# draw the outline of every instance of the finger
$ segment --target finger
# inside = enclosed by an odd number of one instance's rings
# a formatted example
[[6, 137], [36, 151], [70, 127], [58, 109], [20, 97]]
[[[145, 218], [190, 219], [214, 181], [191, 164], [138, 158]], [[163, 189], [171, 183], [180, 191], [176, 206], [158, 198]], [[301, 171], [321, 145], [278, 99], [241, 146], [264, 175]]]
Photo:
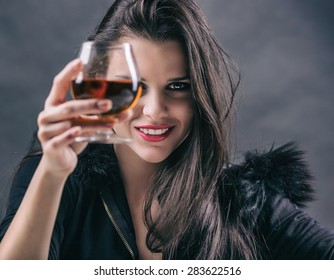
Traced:
[[59, 73], [55, 76], [51, 90], [49, 95], [45, 103], [45, 107], [58, 105], [64, 102], [65, 102], [67, 93], [69, 86], [69, 84], [75, 77], [78, 74], [82, 67], [82, 63], [81, 63], [80, 59], [75, 59], [66, 65], [64, 69]]
[[[47, 141], [54, 137], [63, 133], [70, 129], [72, 126], [73, 122], [69, 121], [66, 122], [56, 123], [41, 127], [38, 132], [38, 137], [41, 142]], [[92, 122], [90, 123], [83, 123], [79, 126], [81, 126], [81, 130], [86, 133], [86, 132], [93, 133], [97, 131], [107, 131], [113, 128], [114, 124], [114, 122], [102, 123], [96, 123]], [[76, 125], [74, 126], [78, 126], [80, 125]]]
[[40, 126], [46, 124], [72, 119], [76, 118], [82, 115], [96, 114], [100, 114], [108, 111], [112, 108], [111, 101], [107, 99], [100, 100], [94, 99], [88, 99], [86, 100], [72, 100], [58, 106], [51, 107], [41, 112], [38, 118], [38, 123]]
[[64, 121], [66, 122], [52, 123], [54, 124], [44, 125], [40, 126], [38, 132], [38, 139], [42, 142], [46, 141], [56, 136], [61, 134], [70, 129], [72, 125], [71, 121]]
[[81, 131], [82, 131], [81, 127], [77, 126], [71, 128], [62, 134], [58, 135], [47, 142], [46, 146], [49, 146], [45, 148], [57, 149], [61, 148], [66, 147], [75, 142], [75, 138], [81, 135]]

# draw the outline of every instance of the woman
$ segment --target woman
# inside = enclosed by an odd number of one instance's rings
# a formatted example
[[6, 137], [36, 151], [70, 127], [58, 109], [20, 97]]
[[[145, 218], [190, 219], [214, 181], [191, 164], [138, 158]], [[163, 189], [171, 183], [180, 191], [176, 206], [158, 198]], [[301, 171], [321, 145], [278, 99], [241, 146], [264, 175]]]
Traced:
[[[28, 156], [23, 161], [13, 183], [8, 211], [0, 227], [0, 258], [7, 259], [240, 259], [296, 259], [334, 258], [334, 235], [317, 224], [298, 208], [311, 198], [312, 191], [309, 185], [310, 176], [302, 161], [301, 154], [290, 144], [264, 154], [248, 154], [243, 164], [233, 167], [229, 163], [233, 117], [233, 98], [240, 78], [231, 60], [219, 45], [208, 25], [204, 15], [195, 2], [186, 0], [118, 0], [111, 7], [90, 40], [120, 43], [125, 41], [132, 44], [142, 79], [143, 94], [137, 106], [131, 111], [119, 117], [118, 121], [98, 127], [86, 127], [74, 125], [70, 120], [80, 115], [108, 111], [112, 105], [108, 100], [84, 100], [66, 101], [66, 93], [70, 82], [79, 72], [82, 66], [79, 60], [71, 61], [56, 77], [43, 111], [38, 118], [38, 136], [43, 153]], [[99, 130], [111, 128], [119, 135], [133, 138], [130, 144], [100, 145], [77, 143], [73, 140], [87, 129]]]

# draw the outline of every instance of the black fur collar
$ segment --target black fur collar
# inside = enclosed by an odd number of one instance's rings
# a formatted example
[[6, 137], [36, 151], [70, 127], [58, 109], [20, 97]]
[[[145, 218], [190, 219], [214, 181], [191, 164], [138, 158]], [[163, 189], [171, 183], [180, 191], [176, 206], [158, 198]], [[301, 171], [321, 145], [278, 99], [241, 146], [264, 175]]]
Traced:
[[[244, 211], [248, 212], [262, 205], [269, 192], [274, 193], [278, 193], [289, 199], [298, 206], [302, 207], [313, 198], [313, 190], [311, 186], [312, 177], [303, 158], [303, 152], [298, 149], [295, 143], [291, 142], [276, 149], [272, 148], [266, 152], [251, 151], [245, 154], [243, 162], [239, 164], [230, 166], [226, 172], [228, 181], [233, 183], [238, 189], [241, 195], [241, 204]], [[83, 153], [79, 156], [79, 163], [73, 175], [86, 186], [93, 186], [97, 184], [102, 180], [113, 177], [119, 179], [118, 164], [113, 149], [111, 145], [94, 144], [90, 144]]]
[[257, 195], [261, 192], [271, 192], [278, 193], [287, 198], [298, 206], [301, 207], [305, 206], [307, 202], [312, 200], [314, 192], [311, 186], [312, 177], [304, 160], [304, 153], [298, 149], [296, 144], [292, 142], [276, 149], [272, 148], [267, 152], [261, 152], [255, 151], [246, 153], [244, 161], [238, 165], [230, 168], [235, 177], [238, 185], [243, 187], [240, 188], [246, 196], [245, 199], [256, 200], [251, 196]]

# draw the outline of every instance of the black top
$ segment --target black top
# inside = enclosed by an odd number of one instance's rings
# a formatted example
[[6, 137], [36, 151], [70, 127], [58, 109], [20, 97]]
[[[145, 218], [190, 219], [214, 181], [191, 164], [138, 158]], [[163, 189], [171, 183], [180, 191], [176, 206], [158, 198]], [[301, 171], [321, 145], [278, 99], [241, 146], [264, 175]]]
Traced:
[[[308, 179], [308, 174], [296, 174], [304, 167], [299, 158], [300, 154], [288, 146], [263, 154], [248, 154], [244, 163], [230, 168], [230, 173], [245, 201], [243, 210], [245, 218], [256, 229], [262, 247], [268, 248], [268, 259], [334, 259], [334, 233], [322, 227], [305, 213], [300, 207], [310, 196], [305, 182], [301, 184], [302, 179]], [[120, 177], [117, 160], [112, 150], [98, 145], [89, 146], [92, 150], [82, 156], [80, 160], [86, 164], [79, 164], [75, 171], [66, 182], [56, 222], [52, 236], [49, 259], [138, 259], [138, 250], [136, 244], [135, 235], [122, 181]], [[34, 156], [25, 160], [13, 182], [10, 194], [9, 206], [6, 214], [0, 226], [0, 240], [2, 239], [16, 212], [40, 160], [40, 156]], [[277, 165], [278, 160], [284, 159], [284, 169]], [[290, 177], [287, 166], [294, 166], [294, 171]], [[257, 199], [260, 195], [265, 199]]]

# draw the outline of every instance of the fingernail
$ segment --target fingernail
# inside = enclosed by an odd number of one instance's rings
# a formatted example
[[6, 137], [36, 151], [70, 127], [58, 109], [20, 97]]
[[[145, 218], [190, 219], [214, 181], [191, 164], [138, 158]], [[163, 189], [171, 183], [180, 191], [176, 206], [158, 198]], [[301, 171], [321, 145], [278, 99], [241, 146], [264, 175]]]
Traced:
[[106, 110], [111, 108], [112, 104], [111, 100], [101, 100], [97, 101], [97, 106], [99, 109]]
[[76, 137], [80, 135], [81, 131], [82, 130], [80, 126], [76, 126], [78, 127], [73, 127], [71, 133], [70, 132], [70, 137]]
[[76, 71], [78, 69], [81, 68], [81, 63], [80, 59], [76, 59], [72, 62], [74, 62], [74, 67]]

